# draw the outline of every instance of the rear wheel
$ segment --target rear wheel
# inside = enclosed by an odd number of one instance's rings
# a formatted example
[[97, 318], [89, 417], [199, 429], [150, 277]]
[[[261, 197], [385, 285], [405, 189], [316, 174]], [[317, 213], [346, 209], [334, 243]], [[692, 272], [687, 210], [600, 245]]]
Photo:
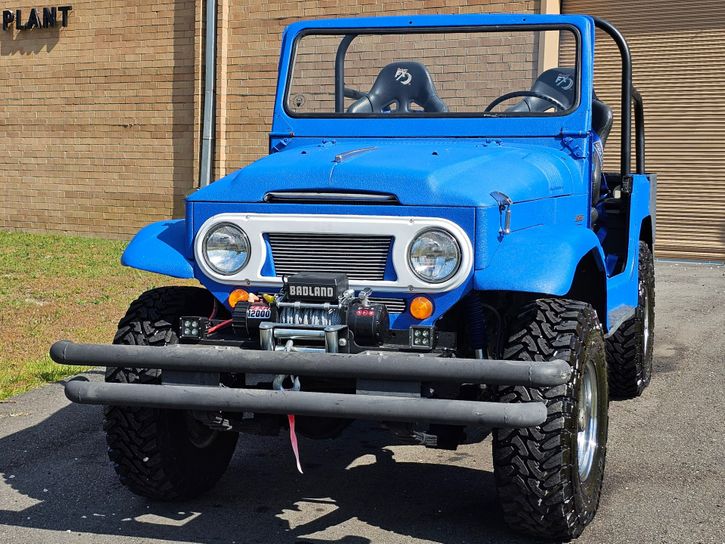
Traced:
[[504, 517], [512, 528], [546, 539], [569, 539], [577, 537], [594, 517], [598, 507], [604, 470], [608, 422], [608, 397], [606, 364], [603, 335], [594, 310], [586, 303], [559, 299], [540, 299], [521, 307], [510, 328], [503, 358], [512, 360], [545, 361], [560, 359], [567, 361], [574, 371], [568, 384], [552, 387], [500, 386], [496, 392], [500, 402], [545, 402], [548, 411], [547, 420], [539, 426], [523, 429], [498, 429], [494, 431], [493, 451], [495, 480]]
[[[213, 487], [226, 469], [233, 454], [237, 439], [237, 433], [215, 431], [202, 424], [187, 411], [169, 410], [107, 406], [105, 410], [104, 428], [106, 432], [110, 458], [122, 483], [136, 494], [159, 500], [173, 500], [193, 497]], [[114, 343], [123, 344], [164, 346], [176, 343], [179, 318], [184, 315], [210, 315], [213, 303], [211, 295], [203, 289], [188, 287], [169, 287], [148, 291], [132, 303], [126, 315], [120, 322]], [[106, 375], [106, 382], [157, 384], [161, 382], [161, 370], [108, 368]]]
[[623, 323], [606, 341], [606, 348], [609, 372], [609, 384], [610, 394], [613, 398], [628, 399], [640, 396], [651, 380], [653, 357], [655, 307], [655, 285], [654, 262], [652, 253], [646, 242], [639, 242], [639, 256], [638, 305], [634, 316]]

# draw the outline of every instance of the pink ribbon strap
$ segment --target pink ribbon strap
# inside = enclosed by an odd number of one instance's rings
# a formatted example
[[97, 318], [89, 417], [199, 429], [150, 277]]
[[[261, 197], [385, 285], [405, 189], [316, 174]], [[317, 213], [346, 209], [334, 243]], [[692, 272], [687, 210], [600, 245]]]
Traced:
[[300, 474], [304, 474], [301, 465], [299, 452], [298, 443], [295, 430], [295, 414], [289, 414], [288, 416], [290, 437], [291, 444], [295, 459], [297, 468]]

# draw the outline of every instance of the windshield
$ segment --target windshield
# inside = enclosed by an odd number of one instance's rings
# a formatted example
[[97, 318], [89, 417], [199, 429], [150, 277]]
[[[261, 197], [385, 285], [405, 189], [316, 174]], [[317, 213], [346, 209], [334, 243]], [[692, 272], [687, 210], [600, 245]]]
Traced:
[[541, 30], [537, 27], [483, 27], [479, 29], [462, 31], [447, 29], [431, 31], [379, 31], [354, 34], [336, 33], [304, 34], [296, 40], [293, 66], [287, 87], [286, 108], [292, 116], [365, 116], [408, 115], [451, 116], [561, 115], [575, 108], [578, 102], [579, 76], [577, 69], [578, 41], [570, 27]]

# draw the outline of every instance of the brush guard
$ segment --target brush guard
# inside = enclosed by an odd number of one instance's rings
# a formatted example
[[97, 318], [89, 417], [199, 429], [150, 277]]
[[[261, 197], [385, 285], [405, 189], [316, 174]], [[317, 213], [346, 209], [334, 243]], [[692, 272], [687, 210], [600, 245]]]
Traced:
[[[73, 403], [209, 411], [290, 414], [370, 420], [518, 428], [533, 427], [546, 421], [547, 409], [542, 402], [507, 403], [427, 398], [394, 391], [411, 391], [411, 386], [423, 382], [436, 382], [547, 387], [568, 383], [572, 370], [565, 361], [535, 362], [480, 359], [447, 358], [404, 352], [369, 351], [358, 354], [291, 352], [245, 349], [229, 346], [170, 345], [162, 348], [149, 346], [78, 344], [68, 341], [58, 341], [51, 347], [50, 356], [58, 364], [71, 365], [158, 369], [167, 371], [170, 379], [161, 384], [98, 383], [80, 379], [71, 380], [65, 384], [66, 395]], [[346, 394], [222, 387], [216, 384], [221, 373], [311, 376], [354, 379], [358, 381], [393, 384], [391, 392], [382, 394]]]

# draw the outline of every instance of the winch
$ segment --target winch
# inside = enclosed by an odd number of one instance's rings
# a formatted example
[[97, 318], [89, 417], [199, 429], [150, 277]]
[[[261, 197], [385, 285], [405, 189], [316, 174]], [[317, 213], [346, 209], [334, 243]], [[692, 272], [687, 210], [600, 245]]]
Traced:
[[285, 278], [281, 291], [277, 296], [236, 303], [232, 313], [232, 325], [235, 333], [250, 339], [259, 333], [263, 349], [302, 351], [354, 351], [355, 346], [380, 346], [389, 335], [389, 316], [386, 306], [369, 301], [371, 291], [368, 287], [357, 293], [349, 287], [349, 281], [345, 274], [329, 273], [299, 273]]

